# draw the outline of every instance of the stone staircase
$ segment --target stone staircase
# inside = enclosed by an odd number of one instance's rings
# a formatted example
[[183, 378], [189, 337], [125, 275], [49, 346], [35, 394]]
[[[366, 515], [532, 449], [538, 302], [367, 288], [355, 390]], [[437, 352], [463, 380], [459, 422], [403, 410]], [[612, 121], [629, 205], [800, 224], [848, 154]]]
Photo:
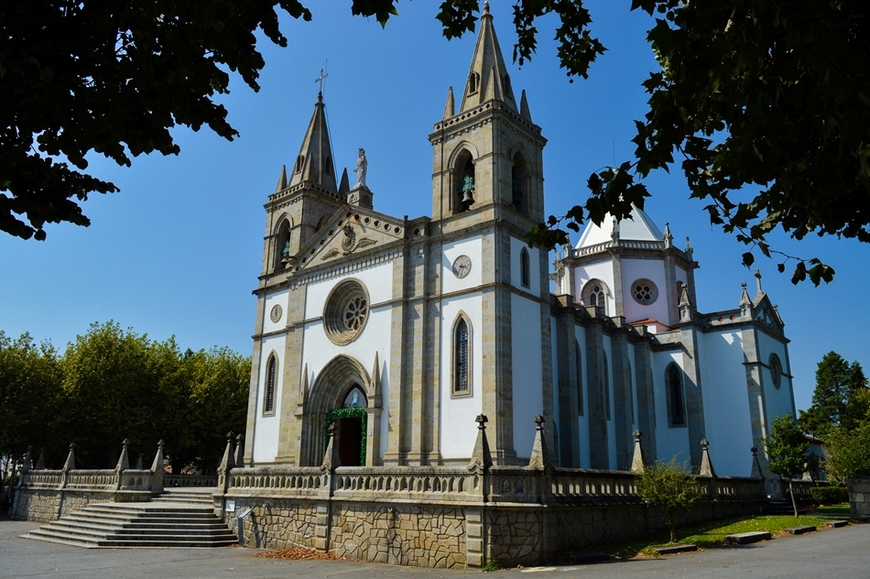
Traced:
[[220, 547], [237, 543], [237, 536], [213, 513], [211, 493], [213, 489], [169, 489], [149, 502], [133, 503], [96, 503], [71, 514], [22, 536], [26, 538], [69, 544], [89, 548], [159, 547]]

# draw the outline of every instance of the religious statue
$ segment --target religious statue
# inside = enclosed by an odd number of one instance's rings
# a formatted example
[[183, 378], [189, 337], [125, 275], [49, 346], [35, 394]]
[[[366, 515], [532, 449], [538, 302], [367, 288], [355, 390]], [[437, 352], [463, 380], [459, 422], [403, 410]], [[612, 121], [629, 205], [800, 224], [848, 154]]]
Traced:
[[354, 171], [357, 175], [357, 182], [354, 188], [360, 187], [367, 188], [366, 184], [367, 162], [364, 149], [359, 147], [359, 156]]

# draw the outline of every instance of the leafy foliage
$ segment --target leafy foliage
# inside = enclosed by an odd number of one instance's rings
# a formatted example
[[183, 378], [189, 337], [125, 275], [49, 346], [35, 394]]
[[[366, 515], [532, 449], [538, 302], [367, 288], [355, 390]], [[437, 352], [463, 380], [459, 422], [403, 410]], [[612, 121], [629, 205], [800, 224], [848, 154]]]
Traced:
[[676, 516], [678, 512], [689, 510], [702, 497], [701, 488], [687, 470], [684, 464], [678, 463], [675, 457], [667, 462], [660, 460], [651, 465], [646, 466], [641, 473], [636, 473], [638, 492], [642, 500], [659, 509], [663, 515], [670, 534], [670, 543], [675, 543]]
[[859, 475], [870, 476], [870, 416], [864, 423], [850, 430], [843, 428], [836, 429], [827, 440], [825, 448], [827, 455], [826, 469], [830, 477], [841, 482]]
[[[770, 435], [763, 440], [769, 461], [767, 466], [771, 472], [787, 479], [791, 490], [791, 479], [798, 477], [805, 471], [809, 446], [809, 443], [804, 434], [790, 415], [784, 414], [774, 419]], [[798, 517], [798, 513], [794, 493], [790, 492], [795, 516]]]
[[815, 387], [812, 404], [809, 409], [800, 412], [798, 423], [803, 430], [824, 440], [838, 425], [850, 430], [867, 419], [870, 406], [870, 390], [862, 368], [857, 362], [848, 363], [839, 353], [832, 351], [824, 356], [817, 366]]

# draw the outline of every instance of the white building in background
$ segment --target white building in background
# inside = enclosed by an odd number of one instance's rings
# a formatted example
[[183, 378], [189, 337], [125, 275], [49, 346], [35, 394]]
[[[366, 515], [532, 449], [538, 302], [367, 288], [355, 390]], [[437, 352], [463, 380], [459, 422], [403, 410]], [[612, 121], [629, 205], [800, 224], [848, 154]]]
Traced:
[[755, 295], [735, 289], [737, 308], [704, 314], [697, 311], [692, 250], [675, 248], [667, 224], [663, 232], [639, 209], [631, 220], [587, 226], [575, 248], [565, 248], [552, 273], [546, 251], [526, 245], [524, 234], [545, 218], [542, 155], [546, 141], [531, 116], [525, 92], [515, 95], [486, 7], [466, 83], [457, 100], [450, 89], [444, 113], [429, 136], [433, 148], [432, 217], [398, 218], [373, 210], [373, 194], [365, 185], [365, 163], [357, 165], [357, 186], [336, 177], [321, 95], [298, 155], [265, 205], [267, 217], [262, 272], [259, 281], [252, 381], [245, 452], [247, 465], [319, 465], [323, 458], [328, 423], [334, 422], [343, 465], [444, 465], [469, 463], [477, 430], [476, 415], [486, 414], [489, 444], [495, 464], [525, 464], [532, 451], [535, 414], [545, 417], [545, 436], [555, 464], [568, 468], [629, 469], [636, 430], [641, 430], [648, 458], [679, 459], [700, 466], [702, 440], [707, 438], [713, 463], [719, 475], [749, 476], [752, 465], [751, 446], [759, 447], [776, 415], [795, 412], [788, 351], [781, 319], [757, 280]]

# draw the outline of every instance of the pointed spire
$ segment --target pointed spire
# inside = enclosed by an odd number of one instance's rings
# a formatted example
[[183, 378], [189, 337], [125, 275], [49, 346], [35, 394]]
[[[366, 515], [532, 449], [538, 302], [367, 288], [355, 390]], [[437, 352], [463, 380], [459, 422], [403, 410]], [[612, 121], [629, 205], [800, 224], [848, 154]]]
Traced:
[[21, 473], [26, 472], [32, 470], [32, 446], [28, 446], [22, 462]]
[[286, 165], [282, 165], [282, 170], [276, 188], [276, 193], [281, 191], [287, 187], [287, 180]]
[[345, 167], [342, 174], [338, 190], [340, 194], [346, 195], [350, 189], [349, 184], [349, 180], [347, 168]]
[[226, 439], [227, 441], [224, 453], [221, 461], [218, 467], [218, 471], [225, 473], [234, 467], [234, 458], [232, 450], [232, 444], [233, 434], [231, 431], [227, 433]]
[[716, 476], [708, 451], [709, 442], [704, 438], [701, 442], [702, 452], [701, 463], [699, 472], [699, 476], [715, 478]]
[[115, 471], [121, 472], [129, 469], [129, 458], [128, 451], [129, 441], [126, 437], [122, 443], [122, 451], [116, 466]]
[[669, 226], [669, 222], [665, 222], [665, 229], [663, 239], [665, 243], [665, 247], [668, 248], [672, 247], [673, 236], [672, 235]]
[[39, 456], [36, 463], [34, 467], [34, 470], [44, 470], [45, 468], [44, 453], [44, 448], [43, 450], [41, 447]]
[[686, 240], [685, 252], [688, 257], [691, 258], [693, 253], [693, 249], [690, 242], [690, 237], [688, 236], [687, 235]]
[[488, 3], [484, 5], [484, 14], [480, 17], [480, 28], [467, 79], [459, 112], [465, 112], [492, 98], [496, 98], [502, 101], [512, 110], [517, 110], [505, 62], [498, 42], [493, 24], [493, 18], [489, 11]]
[[318, 94], [318, 99], [315, 105], [314, 111], [304, 138], [290, 178], [289, 185], [292, 186], [307, 181], [331, 190], [337, 190], [334, 165], [332, 156], [331, 145], [322, 94]]
[[455, 115], [455, 102], [453, 90], [452, 85], [449, 88], [447, 100], [444, 111], [443, 119], [446, 119]]
[[531, 123], [532, 119], [528, 102], [525, 90], [523, 89], [521, 93], [520, 114], [522, 118]]
[[678, 306], [680, 318], [680, 323], [686, 323], [691, 322], [691, 303], [689, 298], [687, 285], [683, 282], [679, 282], [680, 294]]
[[756, 296], [756, 300], [761, 297], [764, 293], [762, 289], [762, 284], [761, 282], [762, 276], [759, 269], [756, 269], [754, 273], [756, 280], [757, 291]]
[[764, 479], [763, 469], [762, 468], [758, 456], [758, 451], [757, 447], [752, 447], [751, 450], [753, 457], [752, 469], [751, 471], [750, 478], [757, 479]]
[[377, 350], [375, 353], [373, 366], [371, 374], [371, 383], [370, 396], [378, 396], [380, 393], [380, 387], [381, 375], [380, 371], [379, 354]]
[[309, 387], [309, 374], [307, 362], [304, 367], [303, 376], [302, 380], [300, 384], [300, 394], [303, 401], [307, 394]]
[[143, 468], [143, 455], [144, 454], [140, 453], [138, 455], [136, 464], [135, 469], [138, 470], [142, 470]]
[[642, 473], [645, 469], [645, 465], [643, 457], [643, 451], [641, 442], [642, 434], [640, 430], [635, 430], [633, 434], [635, 439], [634, 451], [630, 470], [635, 473]]
[[747, 286], [746, 282], [742, 282], [741, 285], [742, 290], [741, 293], [741, 297], [738, 305], [741, 309], [741, 315], [745, 316], [751, 316], [751, 312], [750, 310], [752, 303], [748, 295]]

